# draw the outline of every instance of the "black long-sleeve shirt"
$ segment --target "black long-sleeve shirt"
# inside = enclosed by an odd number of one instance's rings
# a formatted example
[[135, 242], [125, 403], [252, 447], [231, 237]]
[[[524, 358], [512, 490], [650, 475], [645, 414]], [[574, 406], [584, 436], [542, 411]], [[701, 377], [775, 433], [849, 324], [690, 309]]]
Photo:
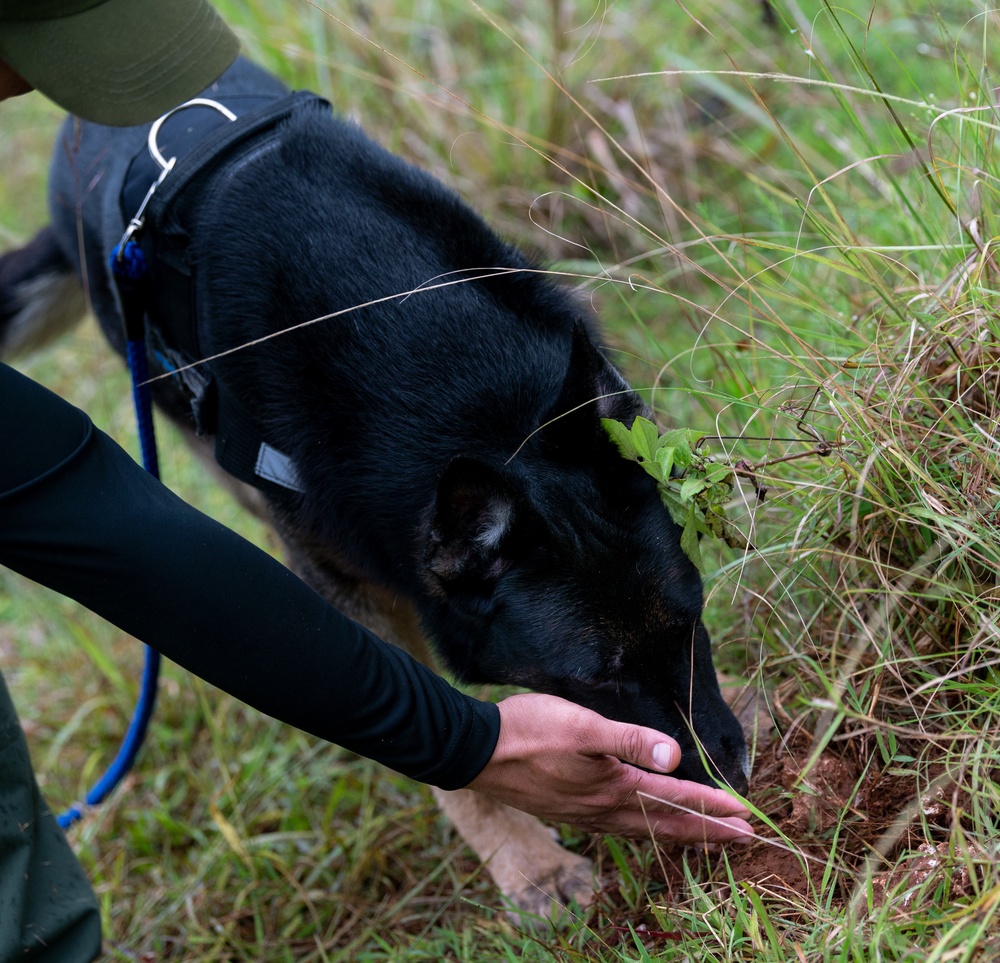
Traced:
[[382, 763], [417, 780], [448, 789], [464, 786], [480, 772], [493, 752], [499, 732], [498, 708], [466, 696], [421, 664], [342, 615], [277, 561], [179, 499], [138, 465], [83, 412], [7, 366], [0, 364], [0, 563], [79, 602], [199, 676], [267, 714]]

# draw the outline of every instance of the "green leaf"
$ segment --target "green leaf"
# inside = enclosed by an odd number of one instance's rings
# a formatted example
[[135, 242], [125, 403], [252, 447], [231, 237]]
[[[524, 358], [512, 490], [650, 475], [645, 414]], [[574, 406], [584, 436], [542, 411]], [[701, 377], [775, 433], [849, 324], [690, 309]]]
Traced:
[[661, 445], [667, 445], [676, 448], [675, 463], [682, 470], [690, 466], [693, 456], [693, 446], [698, 437], [698, 433], [687, 429], [674, 429], [664, 433], [661, 440]]
[[721, 539], [725, 538], [726, 524], [726, 520], [723, 513], [714, 510], [710, 510], [705, 513], [707, 526], [710, 532], [713, 536]]
[[681, 486], [680, 493], [681, 500], [687, 502], [693, 500], [694, 496], [703, 491], [708, 487], [708, 483], [702, 478], [698, 477], [685, 478]]
[[642, 459], [650, 462], [654, 461], [654, 455], [660, 443], [659, 429], [650, 420], [640, 417], [636, 417], [631, 428], [631, 434], [632, 442], [637, 453]]
[[732, 471], [728, 465], [716, 463], [708, 465], [705, 474], [705, 478], [708, 483], [713, 485], [723, 483], [732, 475]]
[[623, 457], [630, 460], [635, 460], [636, 455], [632, 441], [632, 436], [630, 430], [620, 422], [612, 419], [602, 418], [601, 423], [611, 440], [618, 448]]
[[686, 525], [689, 514], [688, 506], [681, 502], [678, 496], [672, 491], [665, 489], [661, 489], [661, 498], [664, 504], [667, 508], [673, 521], [678, 525], [682, 527]]
[[670, 479], [675, 457], [676, 448], [672, 446], [661, 446], [655, 453], [655, 463], [660, 471], [659, 479], [665, 482]]
[[704, 565], [700, 545], [697, 520], [693, 508], [683, 529], [680, 541], [681, 548], [700, 572], [704, 573]]
[[[748, 544], [725, 515], [725, 505], [732, 494], [735, 476], [728, 464], [708, 461], [706, 447], [694, 448], [702, 435], [690, 429], [673, 429], [660, 435], [656, 424], [648, 419], [637, 416], [630, 428], [613, 419], [602, 419], [601, 423], [611, 440], [625, 459], [638, 461], [646, 472], [656, 480], [662, 501], [674, 522], [682, 529], [681, 547], [700, 571], [704, 570], [699, 538], [704, 535], [724, 539], [730, 546], [747, 548]], [[672, 478], [672, 471], [677, 471], [682, 477]]]

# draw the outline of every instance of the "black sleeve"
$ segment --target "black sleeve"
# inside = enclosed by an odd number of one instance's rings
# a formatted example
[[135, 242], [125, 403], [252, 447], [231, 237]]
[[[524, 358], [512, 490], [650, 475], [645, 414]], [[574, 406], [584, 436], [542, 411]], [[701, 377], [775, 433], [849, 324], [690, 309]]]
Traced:
[[499, 731], [498, 708], [464, 695], [420, 663], [342, 615], [273, 558], [179, 499], [137, 464], [79, 410], [5, 365], [0, 364], [0, 563], [74, 599], [199, 676], [267, 714], [382, 763], [413, 778], [448, 789], [464, 786], [480, 772], [494, 750]]

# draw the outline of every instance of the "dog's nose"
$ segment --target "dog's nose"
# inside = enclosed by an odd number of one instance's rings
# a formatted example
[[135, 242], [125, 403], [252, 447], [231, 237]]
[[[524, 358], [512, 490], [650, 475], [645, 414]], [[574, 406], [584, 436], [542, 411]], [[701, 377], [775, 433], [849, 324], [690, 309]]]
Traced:
[[732, 761], [721, 774], [720, 782], [740, 795], [746, 797], [749, 787], [749, 779], [751, 771], [749, 755], [747, 747], [743, 743], [735, 754], [729, 754]]
[[680, 765], [673, 775], [682, 779], [689, 779], [709, 785], [716, 785], [722, 788], [731, 790], [745, 797], [749, 787], [750, 766], [748, 750], [744, 744], [734, 750], [730, 750], [726, 747], [720, 747], [714, 752], [704, 749], [704, 756], [697, 752], [692, 759], [685, 754]]
[[749, 787], [749, 766], [745, 770], [741, 768], [732, 773], [725, 781], [726, 785], [741, 796], [746, 797]]
[[736, 775], [736, 781], [732, 784], [732, 788], [742, 796], [746, 797], [749, 787], [749, 781], [751, 773], [751, 767], [748, 748], [745, 745], [741, 747], [739, 769]]

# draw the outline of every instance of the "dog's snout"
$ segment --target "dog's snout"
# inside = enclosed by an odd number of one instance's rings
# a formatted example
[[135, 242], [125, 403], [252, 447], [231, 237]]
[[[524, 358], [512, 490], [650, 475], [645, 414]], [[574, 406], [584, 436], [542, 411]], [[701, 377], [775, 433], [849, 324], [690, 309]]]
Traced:
[[742, 758], [738, 768], [733, 771], [725, 781], [727, 786], [741, 796], [746, 796], [749, 789], [750, 766], [748, 753], [745, 748], [742, 753]]
[[734, 728], [734, 732], [724, 734], [721, 738], [709, 739], [704, 736], [682, 740], [682, 761], [673, 775], [679, 778], [729, 789], [745, 797], [749, 789], [750, 763], [748, 749], [742, 731]]

